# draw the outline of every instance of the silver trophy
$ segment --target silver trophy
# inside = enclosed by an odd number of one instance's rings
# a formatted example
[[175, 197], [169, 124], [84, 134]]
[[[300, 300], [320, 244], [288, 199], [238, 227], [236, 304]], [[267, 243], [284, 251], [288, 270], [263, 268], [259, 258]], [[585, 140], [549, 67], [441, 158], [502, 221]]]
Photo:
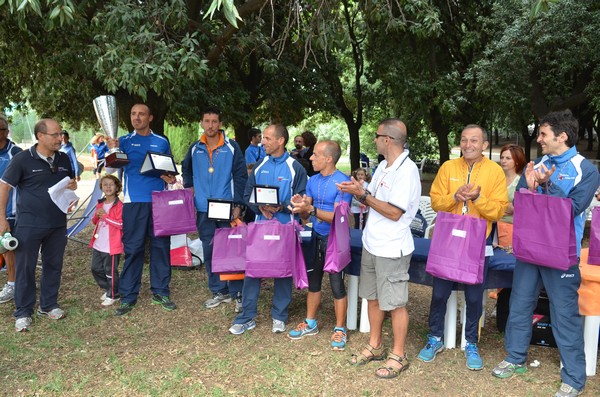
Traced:
[[[97, 118], [101, 127], [105, 134], [111, 138], [116, 139], [118, 131], [118, 111], [115, 97], [111, 95], [98, 96], [93, 100], [93, 104]], [[111, 148], [105, 158], [105, 166], [111, 168], [119, 168], [129, 163], [128, 156], [117, 148]]]

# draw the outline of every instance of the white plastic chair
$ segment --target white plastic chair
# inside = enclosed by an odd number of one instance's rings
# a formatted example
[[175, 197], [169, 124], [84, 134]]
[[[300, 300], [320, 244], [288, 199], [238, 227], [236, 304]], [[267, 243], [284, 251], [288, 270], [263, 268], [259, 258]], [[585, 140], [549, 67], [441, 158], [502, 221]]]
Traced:
[[419, 204], [419, 208], [428, 225], [425, 232], [425, 238], [431, 238], [431, 234], [433, 229], [434, 221], [436, 217], [437, 213], [432, 209], [431, 204], [431, 198], [428, 196], [421, 196]]

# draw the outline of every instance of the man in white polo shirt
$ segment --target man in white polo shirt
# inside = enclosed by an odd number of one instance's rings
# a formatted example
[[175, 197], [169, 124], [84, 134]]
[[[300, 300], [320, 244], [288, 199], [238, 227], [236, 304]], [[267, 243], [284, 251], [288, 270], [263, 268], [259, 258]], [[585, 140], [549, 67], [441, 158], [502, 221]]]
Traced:
[[407, 134], [405, 124], [398, 119], [385, 119], [380, 123], [375, 136], [375, 142], [378, 153], [384, 156], [385, 160], [380, 163], [367, 190], [363, 188], [361, 183], [355, 180], [338, 184], [340, 190], [353, 194], [361, 202], [370, 207], [369, 216], [362, 237], [363, 247], [359, 288], [359, 295], [368, 300], [368, 312], [371, 332], [369, 342], [360, 354], [353, 355], [351, 363], [358, 366], [374, 360], [383, 360], [386, 356], [382, 343], [382, 329], [386, 311], [390, 311], [394, 338], [393, 348], [387, 353], [387, 362], [375, 372], [379, 378], [394, 378], [409, 367], [409, 363], [406, 356], [405, 345], [408, 330], [409, 318], [406, 306], [408, 301], [408, 287], [410, 259], [414, 250], [414, 243], [409, 226], [417, 211], [421, 193], [421, 187], [418, 168], [408, 156], [408, 150], [404, 150]]

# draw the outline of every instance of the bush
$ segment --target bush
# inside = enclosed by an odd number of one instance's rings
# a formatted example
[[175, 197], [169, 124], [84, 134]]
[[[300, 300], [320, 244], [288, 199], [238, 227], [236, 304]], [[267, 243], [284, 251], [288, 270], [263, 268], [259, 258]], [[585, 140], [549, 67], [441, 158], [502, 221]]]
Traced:
[[181, 126], [172, 126], [168, 124], [165, 124], [165, 134], [168, 138], [170, 142], [172, 153], [176, 163], [180, 164], [184, 158], [190, 145], [199, 138], [198, 123], [194, 123]]

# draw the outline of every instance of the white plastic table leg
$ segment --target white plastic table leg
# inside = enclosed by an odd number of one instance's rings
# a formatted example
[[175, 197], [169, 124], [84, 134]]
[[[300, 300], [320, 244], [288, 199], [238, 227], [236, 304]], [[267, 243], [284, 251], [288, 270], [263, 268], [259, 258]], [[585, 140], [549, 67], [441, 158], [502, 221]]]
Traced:
[[452, 291], [447, 303], [447, 308], [445, 318], [445, 323], [444, 344], [446, 349], [451, 349], [456, 347], [456, 336], [457, 314], [457, 291]]
[[485, 327], [485, 308], [487, 300], [488, 292], [488, 290], [484, 290], [482, 300], [482, 316], [480, 322], [480, 327], [483, 328]]
[[363, 333], [369, 333], [370, 331], [370, 326], [368, 314], [368, 302], [366, 299], [362, 299], [361, 310], [361, 316], [359, 328], [359, 331]]
[[600, 328], [600, 316], [584, 316], [584, 347], [586, 363], [586, 376], [594, 376], [596, 372], [598, 353], [598, 340]]
[[358, 287], [359, 277], [352, 275], [347, 275], [348, 281], [348, 286], [347, 293], [348, 299], [347, 316], [346, 325], [347, 329], [352, 330], [356, 330], [357, 326], [358, 299]]

